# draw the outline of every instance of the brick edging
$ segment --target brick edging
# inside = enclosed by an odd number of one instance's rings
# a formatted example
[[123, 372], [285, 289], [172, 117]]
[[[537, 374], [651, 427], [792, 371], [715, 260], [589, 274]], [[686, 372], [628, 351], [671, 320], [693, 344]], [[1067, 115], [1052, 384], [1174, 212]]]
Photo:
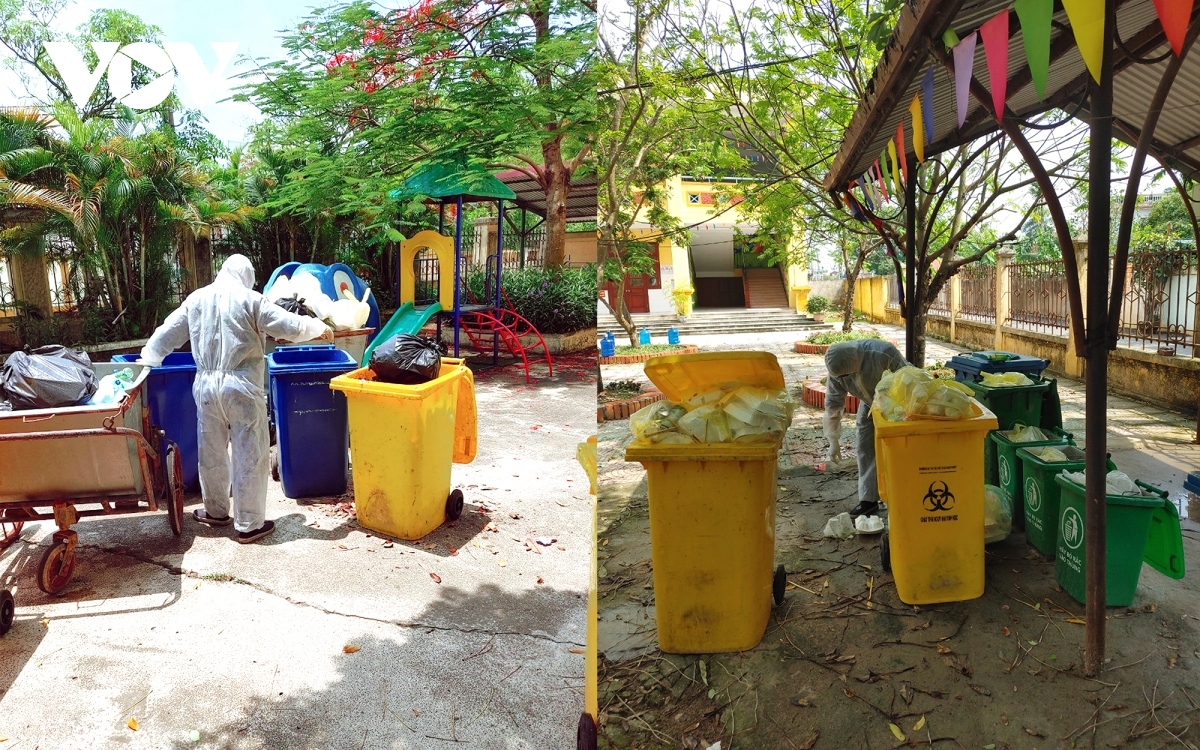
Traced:
[[[804, 402], [816, 408], [825, 409], [826, 386], [817, 379], [811, 379], [804, 382], [802, 388], [802, 398]], [[852, 395], [846, 394], [845, 413], [857, 413], [859, 406], [859, 399]]]
[[[800, 341], [794, 343], [794, 349], [795, 353], [824, 355], [830, 345], [811, 344], [806, 341]], [[895, 346], [899, 346], [895, 340], [887, 339], [881, 339], [889, 342]]]
[[610, 402], [597, 407], [597, 422], [614, 421], [627, 419], [635, 412], [651, 404], [665, 399], [664, 395], [657, 391], [651, 391], [633, 398]]
[[699, 347], [694, 345], [688, 345], [681, 349], [669, 352], [639, 354], [615, 355], [611, 357], [599, 357], [599, 362], [601, 365], [610, 364], [630, 364], [644, 362], [652, 358], [660, 356], [669, 356], [699, 353]]

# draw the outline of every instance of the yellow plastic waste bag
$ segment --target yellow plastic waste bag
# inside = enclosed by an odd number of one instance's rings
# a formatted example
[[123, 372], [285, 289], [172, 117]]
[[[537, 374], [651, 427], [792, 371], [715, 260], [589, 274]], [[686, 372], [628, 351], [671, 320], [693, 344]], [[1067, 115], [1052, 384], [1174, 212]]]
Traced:
[[982, 384], [991, 387], [1011, 387], [1032, 385], [1035, 383], [1024, 374], [1016, 372], [1010, 372], [992, 373], [984, 372], [980, 374]]
[[790, 424], [796, 404], [786, 391], [731, 383], [700, 394], [681, 404], [659, 402], [643, 408], [630, 417], [630, 427], [638, 442], [674, 444], [741, 442], [778, 442]]
[[1018, 423], [1014, 425], [1014, 429], [1003, 432], [1003, 435], [1012, 442], [1017, 443], [1042, 442], [1051, 439], [1048, 435], [1039, 428]]
[[[630, 428], [637, 439], [650, 442], [662, 442], [668, 434], [680, 435], [677, 429], [679, 419], [687, 413], [684, 407], [663, 401], [659, 401], [651, 404], [634, 413], [630, 418]], [[686, 442], [692, 442], [689, 438]]]
[[1069, 460], [1065, 453], [1058, 448], [1050, 447], [1046, 447], [1032, 452], [1041, 460], [1047, 462], [1063, 462]]
[[877, 386], [874, 405], [888, 421], [901, 421], [910, 417], [955, 420], [976, 418], [983, 412], [973, 398], [973, 391], [968, 387], [954, 381], [938, 379], [925, 370], [910, 365], [894, 372], [885, 374]]
[[1011, 531], [1013, 508], [1012, 500], [1001, 488], [990, 485], [985, 485], [985, 502], [984, 506], [985, 524], [985, 544], [1001, 541], [1008, 537]]

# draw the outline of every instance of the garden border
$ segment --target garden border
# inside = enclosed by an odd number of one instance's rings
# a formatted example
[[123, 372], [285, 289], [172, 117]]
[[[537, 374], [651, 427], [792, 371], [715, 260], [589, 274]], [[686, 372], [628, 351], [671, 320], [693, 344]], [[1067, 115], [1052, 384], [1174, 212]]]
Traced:
[[667, 352], [640, 354], [616, 355], [609, 357], [599, 357], [599, 362], [601, 365], [612, 364], [632, 364], [646, 361], [652, 358], [662, 356], [674, 356], [686, 354], [694, 354], [700, 351], [699, 347], [694, 345], [685, 345], [685, 348], [672, 352]]
[[[816, 378], [811, 378], [804, 381], [802, 388], [802, 400], [811, 406], [821, 409], [825, 408], [826, 386]], [[859, 398], [847, 393], [844, 410], [847, 413], [857, 413], [860, 404]]]
[[652, 390], [632, 398], [609, 402], [597, 407], [597, 422], [616, 421], [627, 419], [635, 412], [653, 403], [664, 400], [666, 398], [660, 391]]

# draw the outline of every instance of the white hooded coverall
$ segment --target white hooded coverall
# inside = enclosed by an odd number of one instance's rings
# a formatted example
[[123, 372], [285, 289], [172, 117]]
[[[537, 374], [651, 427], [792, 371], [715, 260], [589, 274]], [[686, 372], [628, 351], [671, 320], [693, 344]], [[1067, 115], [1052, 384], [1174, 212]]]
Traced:
[[826, 350], [825, 361], [828, 372], [824, 420], [824, 435], [830, 442], [830, 459], [835, 460], [841, 455], [838, 443], [847, 394], [853, 395], [861, 401], [857, 414], [856, 456], [859, 475], [859, 501], [878, 504], [879, 498], [875, 458], [874, 427], [870, 414], [875, 388], [885, 372], [897, 370], [908, 364], [895, 346], [888, 342], [876, 339], [864, 339], [833, 344]]
[[[250, 260], [236, 253], [226, 260], [214, 282], [192, 293], [177, 310], [173, 311], [151, 337], [139, 356], [144, 363], [158, 367], [168, 354], [189, 340], [198, 369], [192, 392], [197, 405], [199, 476], [206, 513], [212, 518], [228, 518], [231, 486], [232, 490], [235, 528], [240, 532], [254, 531], [264, 526], [269, 465], [269, 443], [265, 373], [265, 335], [292, 342], [304, 342], [320, 337], [328, 327], [318, 319], [294, 314], [270, 302], [253, 289], [254, 271]], [[232, 438], [232, 478], [231, 484], [229, 448]]]

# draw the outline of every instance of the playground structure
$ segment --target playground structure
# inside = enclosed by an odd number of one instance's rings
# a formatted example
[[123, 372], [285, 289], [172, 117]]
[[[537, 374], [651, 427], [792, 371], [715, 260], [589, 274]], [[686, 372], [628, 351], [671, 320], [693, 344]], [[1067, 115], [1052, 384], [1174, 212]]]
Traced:
[[[491, 175], [481, 171], [457, 170], [437, 165], [414, 176], [389, 195], [394, 198], [422, 197], [439, 207], [439, 231], [425, 230], [400, 243], [397, 265], [398, 308], [364, 353], [363, 362], [365, 367], [375, 346], [400, 333], [415, 334], [431, 321], [436, 321], [438, 341], [442, 339], [442, 324], [448, 322], [453, 332], [453, 356], [458, 357], [463, 346], [459, 335], [465, 333], [472, 348], [481, 353], [491, 350], [493, 366], [498, 364], [500, 348], [504, 349], [525, 368], [526, 380], [530, 382], [530, 352], [542, 349], [549, 373], [553, 374], [552, 358], [545, 340], [533, 325], [514, 310], [501, 285], [505, 201], [515, 200], [515, 193]], [[464, 300], [465, 262], [463, 255], [463, 208], [465, 204], [496, 200], [498, 217], [496, 251], [485, 260], [485, 298], [481, 301], [468, 291]], [[454, 237], [444, 235], [447, 204], [454, 207]]]

